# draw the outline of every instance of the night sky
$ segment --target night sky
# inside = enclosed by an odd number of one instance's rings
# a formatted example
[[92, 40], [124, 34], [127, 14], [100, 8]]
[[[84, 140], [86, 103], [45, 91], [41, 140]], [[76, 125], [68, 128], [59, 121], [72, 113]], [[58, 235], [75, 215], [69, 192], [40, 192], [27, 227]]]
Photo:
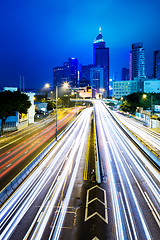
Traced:
[[15, 86], [19, 87], [19, 75], [25, 76], [25, 88], [42, 88], [48, 81], [52, 86], [53, 76], [53, 67], [60, 66], [71, 57], [77, 58], [81, 64], [88, 64], [92, 63], [92, 54], [93, 42], [99, 33], [100, 25], [102, 29], [102, 34], [106, 43], [106, 46], [110, 48], [110, 79], [117, 71], [120, 80], [122, 67], [129, 67], [129, 54], [132, 43], [141, 41], [146, 51], [146, 72], [149, 76], [153, 74], [153, 51], [160, 49], [160, 0], [79, 0], [3, 0], [0, 4], [0, 88], [7, 86]]

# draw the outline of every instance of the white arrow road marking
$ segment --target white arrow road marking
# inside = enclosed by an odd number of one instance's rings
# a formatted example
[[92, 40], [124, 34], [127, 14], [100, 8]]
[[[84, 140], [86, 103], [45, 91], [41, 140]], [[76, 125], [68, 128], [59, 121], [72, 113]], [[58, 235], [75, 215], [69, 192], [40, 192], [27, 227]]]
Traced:
[[[104, 222], [108, 224], [108, 219], [107, 206], [106, 191], [98, 186], [98, 185], [95, 186], [87, 190], [86, 204], [85, 213], [85, 220], [83, 221], [86, 221], [96, 215], [100, 217]], [[105, 218], [102, 216], [97, 212], [95, 212], [89, 216], [88, 215], [88, 205], [92, 203], [93, 202], [95, 201], [96, 201], [100, 202], [103, 205], [105, 213]], [[103, 190], [104, 198], [104, 202], [103, 202], [99, 199], [97, 197], [93, 199], [90, 202], [89, 199], [89, 192], [95, 188], [97, 188], [101, 190], [102, 192]]]

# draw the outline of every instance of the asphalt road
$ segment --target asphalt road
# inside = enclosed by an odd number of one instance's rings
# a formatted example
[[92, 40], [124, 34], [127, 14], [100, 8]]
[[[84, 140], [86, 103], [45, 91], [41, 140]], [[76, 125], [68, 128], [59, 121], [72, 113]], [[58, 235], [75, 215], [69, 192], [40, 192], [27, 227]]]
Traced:
[[[160, 174], [131, 142], [112, 119], [109, 113], [100, 101], [95, 102], [97, 128], [99, 145], [101, 160], [103, 181], [105, 182], [104, 190], [106, 190], [107, 202], [109, 202], [109, 209], [107, 206], [108, 212], [112, 208], [112, 213], [108, 219], [108, 223], [115, 226], [109, 229], [114, 231], [114, 239], [159, 239], [160, 229], [160, 217], [159, 213], [160, 195]], [[102, 239], [98, 234], [96, 236], [100, 239]]]
[[112, 111], [113, 113], [121, 122], [123, 124], [134, 134], [147, 146], [154, 151], [156, 155], [160, 157], [160, 133], [156, 132], [149, 128], [145, 126], [144, 127], [144, 123], [137, 120], [133, 118], [127, 117], [121, 114], [116, 111]]
[[[56, 130], [55, 119], [55, 115], [51, 115], [45, 119], [30, 126], [18, 132], [13, 133], [4, 138], [0, 140], [0, 164], [1, 162], [0, 171], [0, 176], [2, 184], [1, 183], [0, 190], [1, 190], [28, 164], [52, 141], [55, 137]], [[72, 110], [60, 111], [58, 113], [58, 133], [62, 131], [73, 119], [76, 114], [76, 109], [70, 109]]]
[[81, 164], [85, 162], [84, 154], [86, 147], [87, 139], [90, 123], [90, 116], [93, 109], [89, 108], [83, 111], [79, 116], [75, 124], [57, 144], [54, 148], [37, 168], [32, 175], [29, 176], [26, 180], [6, 203], [2, 208], [2, 239], [49, 239], [58, 239], [60, 235], [64, 220], [66, 214], [68, 214], [69, 202], [71, 198], [72, 192]]
[[[102, 240], [107, 239], [149, 239], [158, 240], [160, 235], [160, 174], [148, 160], [142, 154], [139, 150], [127, 137], [118, 126], [100, 101], [94, 102], [100, 159], [101, 174], [102, 182], [99, 184], [84, 176], [86, 164], [87, 144], [90, 122], [91, 109], [89, 108], [83, 111], [78, 120], [71, 130], [58, 143], [54, 149], [37, 169], [7, 203], [2, 207], [3, 225], [2, 239], [20, 240], [21, 239], [47, 239], [78, 240], [83, 239], [87, 240], [98, 239]], [[87, 174], [91, 174], [88, 170]]]

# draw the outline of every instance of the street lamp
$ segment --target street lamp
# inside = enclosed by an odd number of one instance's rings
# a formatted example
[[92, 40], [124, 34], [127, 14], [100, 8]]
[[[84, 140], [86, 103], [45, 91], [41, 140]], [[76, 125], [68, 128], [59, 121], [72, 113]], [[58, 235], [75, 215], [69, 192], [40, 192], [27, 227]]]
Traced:
[[68, 82], [64, 82], [63, 85], [64, 88], [66, 88], [70, 85], [69, 84]]
[[[57, 140], [57, 107], [58, 93], [58, 86], [56, 86], [56, 142]], [[69, 85], [66, 81], [63, 85], [64, 88], [67, 88]]]
[[121, 101], [121, 105], [123, 102], [123, 97], [121, 97], [120, 99]]
[[45, 86], [45, 88], [49, 88], [50, 86], [50, 84], [46, 83]]
[[144, 93], [142, 97], [145, 99], [147, 98], [147, 95], [145, 94]]
[[101, 94], [101, 95], [103, 99], [103, 92], [106, 90], [104, 88], [100, 88], [99, 90]]
[[56, 142], [57, 140], [57, 106], [58, 92], [58, 86], [56, 86]]

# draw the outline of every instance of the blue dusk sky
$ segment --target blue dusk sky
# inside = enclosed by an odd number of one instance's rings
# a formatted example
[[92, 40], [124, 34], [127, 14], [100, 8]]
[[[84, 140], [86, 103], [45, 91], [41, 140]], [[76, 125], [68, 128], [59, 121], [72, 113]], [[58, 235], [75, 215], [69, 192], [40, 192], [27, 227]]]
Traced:
[[53, 67], [60, 66], [71, 57], [77, 58], [81, 64], [90, 64], [93, 60], [93, 42], [99, 33], [99, 27], [101, 26], [103, 36], [107, 46], [110, 50], [110, 79], [117, 72], [120, 80], [121, 74], [121, 67], [129, 68], [129, 55], [132, 43], [142, 42], [146, 52], [146, 74], [151, 76], [153, 73], [153, 51], [160, 49], [160, 0], [79, 0], [5, 0], [0, 2], [0, 88], [7, 86], [15, 86], [19, 87], [19, 75], [25, 76], [25, 88], [39, 88], [43, 87], [45, 83], [53, 84]]

